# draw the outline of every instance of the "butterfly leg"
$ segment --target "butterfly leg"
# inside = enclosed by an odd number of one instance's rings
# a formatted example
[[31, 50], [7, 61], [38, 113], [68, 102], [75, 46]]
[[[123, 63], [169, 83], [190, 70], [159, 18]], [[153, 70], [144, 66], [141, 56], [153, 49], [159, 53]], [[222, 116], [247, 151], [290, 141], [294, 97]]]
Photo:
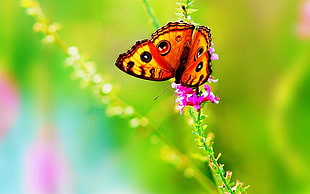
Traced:
[[199, 96], [200, 95], [199, 86], [195, 86], [196, 95]]

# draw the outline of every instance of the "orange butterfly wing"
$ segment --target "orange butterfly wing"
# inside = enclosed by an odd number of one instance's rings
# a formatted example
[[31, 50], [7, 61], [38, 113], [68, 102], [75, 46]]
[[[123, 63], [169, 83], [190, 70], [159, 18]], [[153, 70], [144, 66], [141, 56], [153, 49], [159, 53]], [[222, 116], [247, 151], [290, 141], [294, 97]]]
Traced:
[[149, 40], [145, 39], [146, 40], [137, 41], [134, 46], [125, 53], [119, 55], [118, 59], [116, 60], [115, 65], [121, 70], [133, 76], [143, 79], [159, 81], [165, 80], [169, 79], [173, 77], [173, 72], [169, 68], [165, 67], [163, 63], [160, 59], [158, 55], [155, 51]]
[[194, 25], [182, 22], [169, 22], [168, 24], [159, 29], [154, 33], [151, 36], [150, 40], [154, 45], [157, 49], [158, 52], [161, 56], [163, 61], [168, 64], [168, 65], [174, 73], [180, 64], [180, 57], [182, 54], [185, 45], [190, 45], [192, 37], [192, 34], [195, 27]]
[[196, 87], [201, 85], [207, 81], [209, 77], [212, 72], [211, 65], [211, 58], [210, 60], [211, 55], [209, 51], [209, 49], [211, 45], [211, 38], [210, 29], [204, 26], [198, 26], [194, 31], [191, 47], [188, 60], [185, 66], [185, 69], [181, 76], [181, 77], [180, 81], [183, 86], [192, 87]]
[[121, 54], [116, 61], [115, 64], [119, 69], [127, 73], [136, 77], [149, 80], [160, 81], [166, 80], [171, 78], [175, 76], [176, 69], [177, 69], [180, 63], [180, 57], [183, 51], [184, 45], [190, 45], [192, 34], [195, 26], [190, 24], [177, 22], [170, 22], [153, 33], [150, 38], [136, 42], [134, 46], [125, 53]]

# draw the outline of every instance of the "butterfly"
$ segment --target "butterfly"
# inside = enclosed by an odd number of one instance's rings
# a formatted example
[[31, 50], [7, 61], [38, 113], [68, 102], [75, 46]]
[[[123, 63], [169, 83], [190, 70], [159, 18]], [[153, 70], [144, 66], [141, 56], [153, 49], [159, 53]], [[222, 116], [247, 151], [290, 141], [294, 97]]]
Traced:
[[169, 23], [158, 29], [152, 34], [150, 38], [138, 41], [126, 52], [120, 55], [116, 61], [115, 64], [119, 69], [133, 76], [143, 79], [157, 81], [163, 81], [174, 77], [177, 84], [181, 83], [184, 87], [198, 87], [207, 81], [212, 72], [211, 65], [211, 54], [209, 50], [211, 46], [211, 36], [210, 29], [204, 26], [196, 26], [192, 24], [183, 22], [169, 22]]

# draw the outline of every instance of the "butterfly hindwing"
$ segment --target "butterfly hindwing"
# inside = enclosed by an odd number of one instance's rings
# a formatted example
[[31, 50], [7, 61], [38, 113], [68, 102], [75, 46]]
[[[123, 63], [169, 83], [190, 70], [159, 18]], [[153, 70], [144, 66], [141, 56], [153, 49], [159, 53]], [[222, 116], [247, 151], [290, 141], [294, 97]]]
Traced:
[[192, 39], [191, 49], [187, 63], [185, 67], [185, 69], [181, 77], [181, 81], [182, 85], [190, 87], [195, 87], [201, 85], [207, 81], [212, 71], [210, 60], [211, 62], [209, 49], [211, 45], [211, 38], [210, 29], [204, 26], [199, 26], [194, 30], [193, 41]]
[[158, 81], [166, 80], [173, 77], [173, 72], [172, 72], [161, 65], [162, 63], [154, 51], [154, 49], [149, 40], [146, 39], [136, 42], [134, 46], [125, 53], [119, 55], [119, 56], [115, 63], [118, 68], [123, 71], [129, 74], [139, 78]]

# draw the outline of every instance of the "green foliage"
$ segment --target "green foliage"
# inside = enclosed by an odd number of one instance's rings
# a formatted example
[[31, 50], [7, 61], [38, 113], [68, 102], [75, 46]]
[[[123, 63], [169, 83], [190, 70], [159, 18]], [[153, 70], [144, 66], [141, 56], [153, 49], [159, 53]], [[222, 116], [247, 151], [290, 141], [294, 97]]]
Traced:
[[177, 10], [176, 14], [180, 19], [181, 20], [185, 21], [183, 22], [191, 23], [193, 22], [191, 18], [191, 14], [197, 11], [197, 9], [192, 9], [192, 8], [194, 1], [192, 0], [181, 0], [176, 4], [180, 7]]

